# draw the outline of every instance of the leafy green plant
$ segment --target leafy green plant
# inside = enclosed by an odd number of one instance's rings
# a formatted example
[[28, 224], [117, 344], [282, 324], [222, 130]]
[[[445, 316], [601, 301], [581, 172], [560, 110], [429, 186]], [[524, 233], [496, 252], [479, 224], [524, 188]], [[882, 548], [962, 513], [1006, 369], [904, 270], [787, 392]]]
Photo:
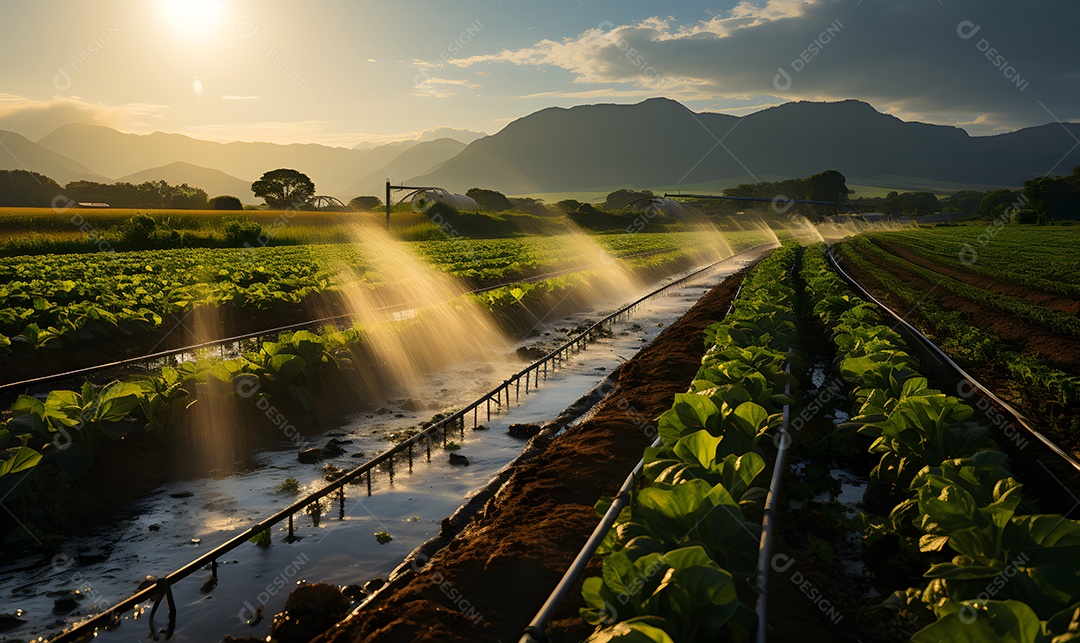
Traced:
[[289, 477], [275, 487], [275, 491], [278, 493], [297, 493], [300, 489], [300, 482], [295, 478]]
[[[617, 552], [605, 558], [602, 578], [595, 577], [585, 580], [582, 592], [587, 606], [581, 610], [583, 619], [594, 624], [607, 624], [636, 617], [651, 616], [662, 618], [666, 623], [679, 624], [676, 631], [669, 635], [673, 640], [692, 642], [716, 641], [719, 636], [729, 640], [747, 638], [755, 623], [754, 612], [738, 601], [734, 578], [711, 558], [702, 547], [690, 546], [662, 553], [652, 553], [633, 559], [625, 552]], [[657, 630], [663, 631], [662, 627], [651, 625]], [[592, 640], [606, 640], [595, 636]]]

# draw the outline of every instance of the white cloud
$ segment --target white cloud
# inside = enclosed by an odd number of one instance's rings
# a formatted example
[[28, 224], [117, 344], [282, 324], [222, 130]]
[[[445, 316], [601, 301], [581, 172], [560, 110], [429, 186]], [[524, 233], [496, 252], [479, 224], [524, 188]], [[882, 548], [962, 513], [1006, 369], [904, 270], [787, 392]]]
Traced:
[[[1033, 5], [1020, 12], [1003, 0], [956, 0], [943, 4], [878, 0], [765, 0], [762, 5], [745, 1], [709, 19], [678, 26], [672, 18], [657, 16], [621, 25], [602, 24], [560, 41], [545, 39], [526, 47], [454, 59], [449, 63], [462, 69], [497, 63], [567, 70], [577, 85], [619, 85], [657, 95], [711, 102], [737, 99], [776, 103], [797, 100], [863, 99], [900, 116], [941, 123], [970, 123], [970, 132], [989, 133], [1054, 120], [1042, 102], [1061, 119], [1080, 118], [1073, 27], [1080, 18], [1080, 3], [1049, 3]], [[613, 93], [590, 88], [582, 92], [558, 91], [553, 96], [589, 98]], [[977, 37], [962, 27], [969, 22], [979, 28]], [[790, 83], [779, 82], [781, 69], [790, 76]]]
[[466, 80], [434, 78], [426, 78], [421, 81], [417, 82], [412, 92], [413, 95], [431, 98], [446, 98], [460, 94], [462, 90], [466, 89], [473, 90], [481, 88], [481, 85]]
[[119, 105], [107, 105], [73, 97], [54, 97], [43, 102], [11, 94], [0, 94], [0, 129], [16, 132], [32, 140], [37, 140], [64, 124], [73, 123], [100, 125], [131, 133], [147, 133], [154, 130], [154, 120], [158, 119], [170, 108], [164, 105], [147, 103], [131, 103]]
[[256, 95], [224, 95], [220, 97], [222, 100], [235, 101], [245, 101], [258, 100], [261, 98]]

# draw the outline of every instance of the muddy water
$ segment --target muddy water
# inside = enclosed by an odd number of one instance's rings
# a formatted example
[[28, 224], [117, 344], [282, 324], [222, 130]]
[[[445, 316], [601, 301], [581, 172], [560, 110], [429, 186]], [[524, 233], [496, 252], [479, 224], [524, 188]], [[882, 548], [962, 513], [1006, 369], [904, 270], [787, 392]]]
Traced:
[[[464, 434], [451, 434], [470, 466], [450, 465], [448, 452], [435, 448], [430, 465], [418, 450], [412, 475], [404, 461], [397, 462], [392, 484], [384, 470], [374, 475], [373, 496], [367, 497], [366, 483], [347, 486], [346, 517], [340, 521], [336, 499], [316, 525], [309, 515], [297, 515], [295, 542], [285, 543], [287, 525], [275, 527], [270, 548], [245, 545], [222, 558], [217, 586], [200, 592], [209, 570], [180, 582], [174, 589], [178, 612], [175, 641], [215, 641], [226, 635], [266, 637], [274, 613], [281, 610], [288, 592], [298, 583], [320, 581], [346, 585], [386, 576], [415, 547], [438, 533], [441, 521], [518, 454], [525, 443], [506, 434], [509, 424], [550, 420], [683, 314], [711, 287], [749, 262], [745, 257], [730, 262], [640, 308], [632, 319], [612, 327], [613, 336], [595, 341], [542, 381], [539, 391], [524, 395], [501, 417], [479, 418], [487, 430], [473, 430], [470, 422]], [[426, 398], [391, 396], [378, 411], [351, 416], [343, 426], [298, 447], [323, 446], [332, 436], [345, 442], [343, 456], [316, 465], [297, 462], [297, 445], [289, 441], [255, 454], [252, 466], [225, 477], [182, 480], [161, 487], [130, 508], [131, 517], [67, 542], [54, 562], [19, 571], [28, 561], [0, 568], [0, 613], [16, 614], [27, 623], [0, 634], [0, 641], [25, 641], [49, 635], [132, 594], [143, 577], [165, 575], [323, 483], [325, 463], [347, 470], [389, 447], [388, 434], [417, 426], [435, 413], [466, 404], [519, 370], [526, 363], [512, 351], [500, 360], [445, 369], [427, 378]], [[586, 325], [624, 302], [606, 301], [592, 310], [549, 323], [517, 346], [550, 349], [577, 327]], [[115, 630], [98, 634], [101, 640], [129, 641], [149, 637], [148, 609], [137, 617], [128, 613]], [[301, 482], [301, 493], [279, 492], [274, 489], [289, 477]], [[385, 530], [394, 540], [380, 546], [373, 535]], [[71, 608], [70, 597], [76, 597], [73, 610], [65, 614], [54, 613], [54, 607]], [[159, 630], [165, 626], [166, 616], [161, 610], [155, 618]]]

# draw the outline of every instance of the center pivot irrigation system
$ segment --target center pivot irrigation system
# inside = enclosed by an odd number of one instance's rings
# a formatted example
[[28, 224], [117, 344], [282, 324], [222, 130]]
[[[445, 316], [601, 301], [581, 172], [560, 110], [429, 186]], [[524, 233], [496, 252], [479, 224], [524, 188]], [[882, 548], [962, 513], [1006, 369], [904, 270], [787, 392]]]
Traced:
[[423, 187], [399, 185], [394, 185], [387, 179], [385, 196], [386, 212], [386, 229], [390, 230], [390, 222], [393, 192], [400, 191], [409, 191], [400, 201], [411, 200], [420, 211], [426, 211], [432, 204], [443, 203], [458, 211], [479, 212], [479, 206], [475, 200], [463, 195], [452, 193], [442, 187]]

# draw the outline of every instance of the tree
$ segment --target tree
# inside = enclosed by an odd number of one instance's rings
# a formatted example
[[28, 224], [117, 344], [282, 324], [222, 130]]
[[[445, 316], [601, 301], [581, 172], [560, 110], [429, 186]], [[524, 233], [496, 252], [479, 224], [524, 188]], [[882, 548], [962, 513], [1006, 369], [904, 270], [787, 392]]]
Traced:
[[471, 188], [466, 192], [466, 196], [476, 201], [481, 210], [496, 212], [501, 212], [513, 209], [513, 203], [502, 193], [494, 190], [479, 188]]
[[566, 214], [569, 214], [578, 210], [583, 204], [582, 202], [572, 199], [564, 199], [556, 202], [555, 206]]
[[984, 196], [984, 193], [970, 190], [961, 190], [943, 199], [942, 204], [944, 207], [963, 214], [965, 216], [972, 216], [978, 211], [981, 200]]
[[61, 189], [58, 183], [52, 179], [36, 172], [21, 170], [0, 170], [0, 206], [11, 207], [50, 207], [54, 198], [61, 194]]
[[1080, 214], [1080, 179], [1075, 171], [1072, 175], [1060, 177], [1043, 177], [1025, 181], [1022, 192], [1023, 196], [1026, 201], [1025, 209], [1029, 209], [1035, 212], [1038, 222], [1043, 223], [1050, 220], [1061, 219], [1076, 219]]
[[932, 214], [940, 211], [940, 202], [935, 194], [927, 192], [904, 192], [899, 197], [903, 215], [923, 216]]
[[846, 185], [846, 177], [840, 172], [836, 170], [828, 170], [812, 175], [803, 180], [806, 187], [806, 195], [809, 200], [817, 200], [841, 203], [846, 200], [850, 192]]
[[352, 199], [351, 199], [348, 205], [354, 210], [361, 211], [373, 211], [382, 208], [384, 205], [381, 199], [376, 196], [358, 196]]
[[1009, 189], [997, 189], [986, 193], [980, 201], [978, 212], [979, 216], [986, 218], [995, 218], [999, 216], [1009, 208], [1019, 204], [1019, 193]]
[[219, 195], [209, 200], [209, 205], [212, 210], [243, 210], [243, 205], [239, 198], [231, 195]]
[[300, 206], [309, 201], [315, 195], [315, 186], [312, 180], [306, 175], [296, 170], [283, 168], [265, 172], [260, 179], [252, 184], [251, 189], [255, 196], [263, 198], [268, 206], [281, 209]]

